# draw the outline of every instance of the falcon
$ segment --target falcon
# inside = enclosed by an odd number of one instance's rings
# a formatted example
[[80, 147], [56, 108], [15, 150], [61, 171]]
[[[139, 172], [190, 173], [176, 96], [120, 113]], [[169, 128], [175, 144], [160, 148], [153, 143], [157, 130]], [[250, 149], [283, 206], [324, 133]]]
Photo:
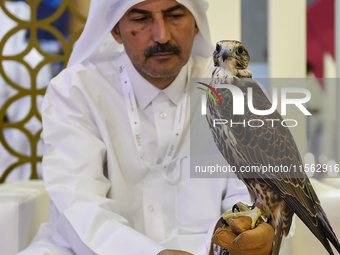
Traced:
[[[279, 124], [283, 119], [276, 109], [272, 114], [263, 116], [253, 114], [248, 107], [247, 88], [252, 86], [253, 94], [252, 100], [254, 108], [258, 110], [265, 110], [270, 109], [272, 105], [261, 86], [256, 80], [252, 79], [252, 74], [248, 67], [250, 59], [247, 48], [241, 42], [224, 40], [217, 43], [213, 54], [214, 68], [210, 85], [214, 89], [216, 84], [233, 84], [243, 91], [244, 98], [244, 115], [233, 115], [233, 97], [229, 89], [216, 89], [222, 103], [215, 105], [212, 97], [207, 96], [207, 119], [215, 142], [220, 152], [229, 164], [236, 167], [236, 176], [245, 183], [252, 199], [257, 201], [256, 206], [249, 208], [241, 203], [234, 205], [240, 212], [232, 213], [227, 213], [223, 215], [224, 220], [242, 214], [252, 217], [252, 228], [254, 228], [257, 220], [264, 216], [270, 219], [271, 224], [275, 230], [275, 236], [272, 249], [272, 255], [278, 255], [282, 238], [289, 233], [294, 213], [298, 216], [323, 245], [329, 254], [333, 254], [329, 240], [340, 254], [340, 245], [315, 192], [307, 176], [304, 171], [269, 171], [265, 172], [257, 171], [250, 173], [240, 170], [244, 167], [256, 166], [260, 168], [264, 166], [303, 166], [303, 162], [289, 128]], [[231, 120], [235, 123], [241, 123], [245, 120], [262, 120], [265, 124], [267, 119], [276, 119], [281, 121], [257, 127], [242, 124], [230, 125], [213, 125], [216, 119]]]

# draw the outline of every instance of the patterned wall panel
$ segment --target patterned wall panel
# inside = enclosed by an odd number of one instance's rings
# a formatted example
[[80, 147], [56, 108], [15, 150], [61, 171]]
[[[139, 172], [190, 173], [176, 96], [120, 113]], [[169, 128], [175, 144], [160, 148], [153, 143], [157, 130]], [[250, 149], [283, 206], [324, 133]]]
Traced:
[[[79, 37], [86, 20], [85, 16], [81, 14], [77, 5], [79, 1], [71, 0], [48, 1], [44, 0], [28, 0], [24, 2], [11, 2], [0, 0], [0, 183], [15, 179], [35, 179], [39, 177], [38, 170], [41, 166], [43, 147], [40, 137], [41, 131], [41, 123], [40, 106], [49, 80], [66, 66], [74, 43]], [[76, 21], [76, 29], [67, 25], [65, 31], [61, 31], [60, 27], [66, 26], [61, 24], [66, 21], [68, 25], [72, 21]]]

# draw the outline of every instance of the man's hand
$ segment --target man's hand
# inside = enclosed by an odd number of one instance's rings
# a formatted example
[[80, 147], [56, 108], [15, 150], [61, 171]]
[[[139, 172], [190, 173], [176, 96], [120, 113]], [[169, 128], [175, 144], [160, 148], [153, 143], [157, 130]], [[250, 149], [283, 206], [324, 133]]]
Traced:
[[183, 251], [171, 250], [167, 250], [169, 249], [165, 250], [164, 250], [157, 254], [158, 255], [193, 255], [193, 254]]
[[[228, 254], [227, 251], [231, 254], [246, 255], [268, 255], [271, 253], [272, 245], [274, 237], [274, 230], [272, 226], [262, 221], [256, 228], [250, 230], [251, 218], [247, 216], [242, 216], [228, 220], [228, 226], [218, 223], [216, 229], [212, 238], [212, 242], [210, 250], [209, 255], [213, 255]], [[221, 227], [219, 226], [224, 225]]]

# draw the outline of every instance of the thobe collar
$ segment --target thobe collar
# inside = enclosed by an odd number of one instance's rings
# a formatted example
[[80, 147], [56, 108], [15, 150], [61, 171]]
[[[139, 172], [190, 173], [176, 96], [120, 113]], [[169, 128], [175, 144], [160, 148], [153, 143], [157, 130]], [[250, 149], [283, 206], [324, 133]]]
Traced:
[[163, 93], [176, 105], [178, 104], [186, 88], [187, 84], [188, 68], [188, 64], [185, 65], [172, 83], [166, 88], [162, 90], [156, 87], [149, 82], [143, 77], [139, 73], [135, 68], [127, 55], [124, 50], [123, 57], [124, 63], [134, 91], [137, 103], [141, 109], [144, 109], [147, 105], [151, 103], [152, 101], [158, 94]]

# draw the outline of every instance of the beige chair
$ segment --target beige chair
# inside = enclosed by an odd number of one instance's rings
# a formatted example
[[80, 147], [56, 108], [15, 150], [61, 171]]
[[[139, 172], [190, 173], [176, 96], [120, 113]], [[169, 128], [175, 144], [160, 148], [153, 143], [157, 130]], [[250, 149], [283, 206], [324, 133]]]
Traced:
[[27, 247], [35, 235], [38, 229], [40, 224], [47, 221], [48, 217], [50, 198], [46, 192], [42, 181], [19, 181], [15, 182], [9, 182], [0, 185], [0, 255], [13, 255]]

